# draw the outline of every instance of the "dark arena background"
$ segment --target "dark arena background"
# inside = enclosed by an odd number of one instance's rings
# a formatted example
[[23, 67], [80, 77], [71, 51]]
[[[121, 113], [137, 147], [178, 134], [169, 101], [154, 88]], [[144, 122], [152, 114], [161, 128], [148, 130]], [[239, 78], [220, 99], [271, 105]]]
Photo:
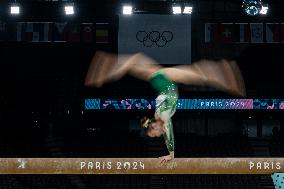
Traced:
[[[166, 67], [178, 64], [189, 64], [203, 58], [217, 60], [222, 59], [235, 60], [239, 66], [244, 78], [247, 95], [243, 98], [235, 97], [211, 88], [182, 85], [178, 84], [180, 101], [173, 119], [176, 149], [174, 158], [260, 158], [264, 161], [268, 158], [282, 158], [284, 154], [284, 99], [283, 70], [284, 36], [284, 3], [279, 0], [253, 1], [231, 0], [194, 0], [184, 1], [150, 0], [141, 1], [89, 0], [62, 1], [58, 0], [27, 0], [7, 1], [1, 0], [0, 5], [0, 150], [0, 158], [157, 158], [166, 154], [167, 150], [163, 138], [148, 138], [140, 127], [140, 119], [144, 116], [153, 116], [156, 94], [149, 83], [127, 76], [118, 81], [107, 84], [100, 88], [84, 87], [84, 81], [91, 59], [96, 51], [105, 51], [113, 53], [123, 53], [135, 46], [141, 45], [154, 55], [162, 59], [159, 63]], [[270, 172], [263, 173], [261, 169], [255, 174], [198, 174], [115, 174], [43, 174], [5, 174], [1, 168], [0, 189], [86, 189], [90, 188], [135, 189], [181, 189], [185, 188], [202, 189], [269, 189], [277, 188], [271, 173], [280, 172], [270, 167]], [[137, 31], [144, 31], [143, 27], [170, 32], [174, 37], [164, 45], [150, 47], [137, 39]], [[191, 7], [188, 12], [173, 14], [171, 6]], [[133, 6], [132, 15], [126, 15], [121, 11], [125, 4]], [[139, 17], [154, 15], [155, 19], [139, 24]], [[66, 4], [73, 6], [74, 15], [71, 10], [63, 10]], [[165, 22], [165, 16], [170, 20], [173, 16], [178, 22]], [[254, 9], [258, 3], [262, 3], [262, 10]], [[247, 6], [251, 6], [251, 10], [246, 12]], [[279, 182], [277, 189], [284, 186]], [[184, 19], [179, 23], [178, 16]], [[12, 14], [10, 6], [14, 6]], [[165, 53], [160, 52], [167, 47]], [[20, 11], [17, 15], [17, 5]]]

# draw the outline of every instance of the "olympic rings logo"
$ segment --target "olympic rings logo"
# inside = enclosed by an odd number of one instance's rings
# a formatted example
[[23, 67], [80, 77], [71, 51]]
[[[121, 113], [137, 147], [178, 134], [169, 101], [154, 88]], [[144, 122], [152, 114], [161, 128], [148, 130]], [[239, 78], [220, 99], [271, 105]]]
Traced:
[[149, 32], [143, 31], [139, 31], [136, 33], [136, 37], [137, 41], [141, 42], [146, 47], [151, 47], [155, 44], [158, 47], [163, 47], [167, 45], [167, 43], [173, 40], [173, 33], [170, 31], [164, 31], [161, 33], [158, 31], [152, 31], [148, 33]]

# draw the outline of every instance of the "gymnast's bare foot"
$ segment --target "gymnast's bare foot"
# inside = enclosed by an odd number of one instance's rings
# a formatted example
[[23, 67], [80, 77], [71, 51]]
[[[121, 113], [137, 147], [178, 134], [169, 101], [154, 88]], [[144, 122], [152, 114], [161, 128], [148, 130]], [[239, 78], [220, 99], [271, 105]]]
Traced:
[[234, 61], [221, 60], [222, 69], [223, 69], [225, 75], [225, 79], [227, 87], [228, 92], [231, 94], [242, 97], [246, 96], [245, 84], [244, 83], [242, 75], [236, 62]]
[[245, 96], [245, 86], [242, 77], [241, 73], [236, 63], [234, 62], [230, 62], [226, 60], [222, 60], [219, 62], [217, 62], [209, 60], [201, 60], [194, 64], [193, 65], [194, 69], [196, 69], [203, 77], [204, 82], [209, 86], [213, 86], [218, 89], [229, 93], [233, 95], [240, 96], [242, 97]]
[[237, 81], [237, 91], [239, 92], [239, 96], [245, 97], [246, 95], [246, 89], [244, 80], [241, 72], [236, 62], [234, 61], [230, 61], [230, 64], [229, 64], [232, 69], [234, 74]]
[[97, 87], [101, 87], [104, 83], [109, 73], [112, 69], [116, 63], [117, 60], [115, 55], [112, 54], [99, 51], [98, 53], [97, 51], [91, 62], [88, 70], [87, 75], [85, 79], [85, 86], [89, 86], [90, 87], [94, 86]]

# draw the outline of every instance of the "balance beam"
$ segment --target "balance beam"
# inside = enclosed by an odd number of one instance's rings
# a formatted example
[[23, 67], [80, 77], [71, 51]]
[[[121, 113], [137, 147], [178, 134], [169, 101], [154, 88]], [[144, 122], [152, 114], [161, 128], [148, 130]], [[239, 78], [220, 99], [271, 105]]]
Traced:
[[271, 174], [277, 172], [284, 172], [284, 158], [268, 158], [262, 157], [264, 158], [176, 158], [165, 165], [160, 164], [160, 160], [157, 158], [0, 158], [0, 174]]

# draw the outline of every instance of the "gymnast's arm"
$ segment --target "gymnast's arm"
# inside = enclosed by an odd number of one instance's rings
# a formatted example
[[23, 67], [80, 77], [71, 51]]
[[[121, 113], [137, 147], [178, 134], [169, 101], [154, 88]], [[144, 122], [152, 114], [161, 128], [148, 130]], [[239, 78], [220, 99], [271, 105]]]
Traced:
[[174, 157], [175, 142], [174, 137], [173, 126], [171, 118], [170, 113], [169, 111], [163, 111], [165, 112], [161, 112], [160, 117], [161, 120], [163, 120], [165, 129], [165, 131], [163, 135], [163, 137], [165, 141], [165, 143], [169, 152], [169, 156], [170, 156], [172, 160]]
[[171, 119], [169, 119], [165, 126], [166, 127], [166, 131], [163, 135], [165, 142], [166, 145], [169, 152], [169, 154], [173, 160], [174, 156], [174, 152], [175, 144], [174, 138], [173, 127]]

